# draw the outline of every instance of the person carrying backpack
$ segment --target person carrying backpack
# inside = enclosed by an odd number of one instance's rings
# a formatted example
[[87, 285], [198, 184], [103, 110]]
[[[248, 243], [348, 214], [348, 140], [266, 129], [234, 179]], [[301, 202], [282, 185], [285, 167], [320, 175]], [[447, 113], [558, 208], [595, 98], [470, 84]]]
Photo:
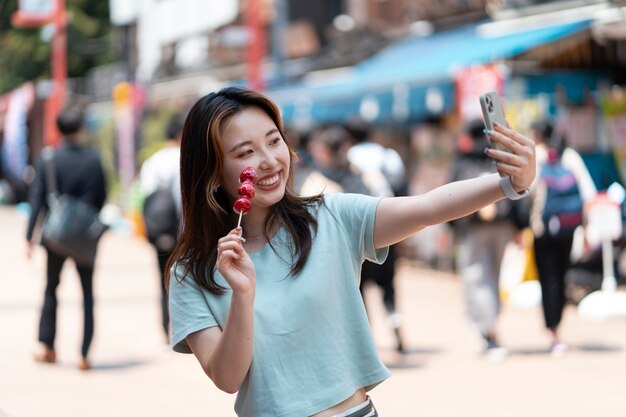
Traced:
[[542, 303], [545, 325], [549, 332], [551, 340], [550, 349], [553, 356], [561, 356], [567, 349], [567, 345], [561, 341], [559, 329], [566, 300], [565, 291], [565, 276], [570, 264], [570, 257], [575, 228], [583, 224], [584, 214], [584, 203], [594, 198], [596, 194], [595, 186], [581, 156], [573, 149], [566, 146], [565, 138], [556, 134], [551, 120], [538, 120], [531, 127], [532, 135], [537, 144], [536, 152], [537, 156], [538, 172], [535, 182], [531, 188], [531, 201], [530, 226], [534, 235], [534, 247], [536, 263], [542, 294]]
[[167, 141], [165, 147], [154, 154], [144, 161], [140, 173], [140, 184], [142, 193], [146, 196], [143, 207], [143, 215], [147, 238], [156, 251], [160, 274], [162, 325], [165, 335], [169, 340], [169, 315], [168, 298], [163, 279], [167, 261], [177, 241], [181, 215], [180, 176], [179, 170], [180, 158], [180, 142], [183, 125], [181, 116], [175, 115], [170, 120], [166, 128]]

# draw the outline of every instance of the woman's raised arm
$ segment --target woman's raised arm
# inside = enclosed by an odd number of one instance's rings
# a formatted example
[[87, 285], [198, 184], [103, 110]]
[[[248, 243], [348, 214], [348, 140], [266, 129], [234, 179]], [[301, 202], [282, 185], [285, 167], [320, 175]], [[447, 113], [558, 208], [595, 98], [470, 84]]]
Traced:
[[502, 125], [495, 125], [495, 131], [488, 132], [490, 139], [508, 148], [510, 152], [490, 149], [485, 152], [496, 161], [496, 169], [503, 175], [510, 178], [501, 179], [498, 174], [494, 174], [446, 184], [422, 195], [384, 199], [380, 203], [377, 210], [374, 234], [374, 244], [377, 249], [403, 240], [426, 227], [466, 216], [489, 204], [505, 198], [502, 181], [510, 181], [513, 190], [518, 193], [524, 193], [534, 180], [536, 170], [534, 141]]

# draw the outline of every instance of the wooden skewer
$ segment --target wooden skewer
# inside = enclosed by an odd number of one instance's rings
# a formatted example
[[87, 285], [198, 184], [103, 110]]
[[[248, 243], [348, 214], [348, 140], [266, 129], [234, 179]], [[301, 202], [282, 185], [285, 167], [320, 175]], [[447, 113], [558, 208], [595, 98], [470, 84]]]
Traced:
[[243, 214], [243, 211], [240, 211], [239, 216], [237, 227], [240, 227]]

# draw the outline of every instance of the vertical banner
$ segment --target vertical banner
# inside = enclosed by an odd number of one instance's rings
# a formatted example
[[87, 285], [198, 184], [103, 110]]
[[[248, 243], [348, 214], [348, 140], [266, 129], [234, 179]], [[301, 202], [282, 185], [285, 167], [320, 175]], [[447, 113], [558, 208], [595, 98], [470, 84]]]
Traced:
[[135, 176], [135, 118], [133, 106], [133, 86], [127, 82], [122, 82], [113, 87], [114, 114], [117, 154], [117, 162], [122, 189], [122, 194], [125, 196], [131, 185]]
[[44, 117], [44, 145], [55, 146], [60, 143], [60, 134], [56, 125], [56, 119], [65, 103], [67, 71], [67, 41], [66, 30], [69, 17], [65, 9], [65, 0], [20, 0], [18, 9], [11, 17], [12, 26], [33, 28], [52, 24], [54, 29], [51, 45], [51, 62], [52, 88], [46, 102]]
[[603, 93], [600, 97], [600, 107], [608, 136], [616, 158], [616, 163], [619, 168], [619, 172], [622, 182], [626, 180], [626, 91], [619, 86], [608, 92]]
[[27, 133], [27, 119], [28, 113], [34, 102], [35, 96], [34, 86], [31, 82], [23, 85], [9, 94], [7, 110], [4, 126], [4, 134], [2, 144], [2, 165], [5, 176], [22, 181], [23, 174], [28, 162]]
[[486, 66], [479, 66], [464, 68], [456, 73], [455, 77], [456, 95], [456, 106], [459, 119], [462, 123], [477, 119], [483, 118], [479, 102], [479, 95], [488, 91], [496, 91], [502, 98], [504, 94], [504, 76], [500, 68], [495, 65], [490, 65]]

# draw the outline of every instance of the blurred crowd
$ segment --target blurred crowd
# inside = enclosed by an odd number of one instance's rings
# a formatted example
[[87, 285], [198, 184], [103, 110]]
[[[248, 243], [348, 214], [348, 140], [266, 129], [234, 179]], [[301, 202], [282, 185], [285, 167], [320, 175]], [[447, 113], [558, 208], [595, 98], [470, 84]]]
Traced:
[[[389, 326], [395, 337], [397, 352], [406, 351], [402, 330], [403, 317], [396, 304], [395, 276], [397, 259], [401, 257], [429, 263], [432, 267], [450, 269], [457, 273], [463, 286], [467, 321], [483, 342], [485, 354], [491, 359], [502, 360], [508, 354], [498, 337], [498, 319], [502, 300], [509, 298], [517, 285], [533, 284], [532, 300], [540, 300], [552, 354], [561, 356], [567, 349], [567, 343], [561, 339], [559, 328], [565, 303], [578, 303], [584, 296], [601, 287], [603, 276], [601, 242], [593, 238], [586, 221], [588, 211], [598, 192], [583, 159], [568, 143], [566, 135], [548, 118], [540, 118], [530, 125], [530, 134], [537, 144], [538, 175], [529, 198], [517, 201], [503, 200], [462, 219], [430, 228], [391, 248], [386, 263], [379, 265], [366, 261], [362, 268], [360, 289], [363, 295], [373, 285], [379, 287]], [[297, 151], [299, 160], [294, 169], [294, 188], [301, 195], [342, 192], [386, 197], [420, 193], [449, 180], [460, 181], [494, 172], [495, 167], [484, 151], [490, 144], [481, 119], [467, 122], [456, 136], [445, 137], [436, 129], [428, 129], [420, 133], [421, 161], [407, 163], [407, 152], [385, 131], [361, 121], [342, 125], [337, 124], [321, 125], [305, 132], [287, 128], [285, 140]], [[153, 245], [160, 273], [155, 279], [161, 287], [161, 321], [166, 341], [169, 335], [169, 318], [167, 294], [163, 282], [163, 274], [180, 226], [180, 183], [179, 174], [180, 144], [185, 112], [176, 112], [169, 116], [162, 129], [162, 138], [142, 163], [135, 181], [137, 185], [127, 197], [134, 200], [124, 216], [108, 218], [109, 227], [119, 231], [121, 223]], [[56, 120], [64, 142], [52, 158], [57, 170], [51, 173], [42, 155], [34, 163], [32, 179], [26, 190], [14, 190], [27, 196], [31, 214], [26, 236], [29, 256], [37, 237], [36, 223], [50, 206], [50, 175], [56, 177], [57, 194], [70, 194], [101, 210], [105, 202], [107, 189], [101, 157], [89, 149], [84, 128], [84, 115], [80, 109], [68, 108]], [[61, 254], [47, 248], [47, 280], [39, 330], [41, 349], [34, 358], [40, 362], [54, 362], [56, 295], [61, 269], [70, 254]], [[75, 260], [83, 289], [85, 322], [80, 368], [89, 370], [88, 351], [94, 327], [92, 277], [95, 260], [83, 264]], [[615, 240], [615, 274], [619, 284], [623, 283], [620, 256], [624, 241], [621, 237]], [[449, 257], [449, 264], [437, 261]], [[443, 163], [445, 154], [451, 157]]]

